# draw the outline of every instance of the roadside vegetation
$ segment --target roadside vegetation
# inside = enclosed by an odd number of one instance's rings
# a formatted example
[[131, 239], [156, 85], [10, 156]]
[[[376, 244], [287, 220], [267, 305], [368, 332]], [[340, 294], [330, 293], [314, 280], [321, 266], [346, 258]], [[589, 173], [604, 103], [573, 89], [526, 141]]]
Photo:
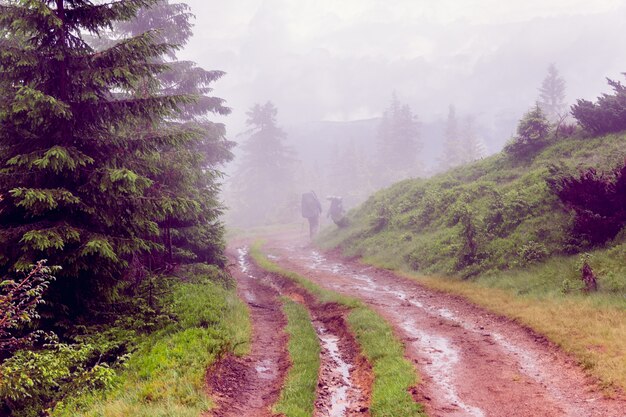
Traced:
[[[257, 242], [251, 249], [250, 253], [257, 264], [266, 271], [277, 274], [292, 281], [310, 293], [321, 303], [338, 303], [351, 308], [347, 318], [350, 329], [355, 336], [364, 356], [373, 367], [374, 381], [372, 392], [372, 400], [370, 410], [373, 417], [412, 416], [418, 417], [425, 416], [422, 406], [413, 400], [410, 393], [410, 389], [418, 384], [417, 374], [415, 369], [410, 362], [405, 359], [403, 346], [395, 337], [389, 324], [377, 314], [358, 300], [340, 295], [322, 288], [296, 273], [284, 269], [268, 259], [262, 252], [261, 243]], [[318, 378], [315, 374], [315, 383]]]
[[192, 15], [187, 4], [158, 0], [123, 0], [102, 4], [86, 1], [15, 1], [0, 1], [0, 369], [0, 416], [31, 417], [46, 415], [197, 415], [209, 405], [202, 386], [206, 366], [223, 352], [243, 349], [247, 339], [246, 311], [236, 300], [231, 281], [224, 273], [222, 207], [219, 196], [222, 164], [232, 159], [233, 142], [226, 140], [224, 125], [210, 121], [212, 115], [230, 113], [222, 98], [210, 96], [213, 85], [223, 74], [177, 58], [176, 53], [192, 36]]
[[[194, 265], [187, 268], [177, 277], [163, 277], [158, 287], [153, 289], [155, 294], [154, 307], [150, 308], [147, 299], [136, 299], [136, 307], [146, 309], [146, 314], [125, 317], [114, 325], [85, 328], [82, 336], [76, 336], [73, 344], [53, 345], [48, 349], [19, 352], [0, 366], [3, 377], [0, 383], [0, 392], [4, 398], [11, 398], [13, 417], [38, 416], [46, 408], [51, 416], [196, 416], [210, 407], [210, 401], [205, 390], [205, 375], [207, 367], [222, 355], [231, 352], [240, 355], [247, 353], [250, 335], [250, 325], [246, 307], [237, 297], [232, 282], [218, 270], [204, 265]], [[24, 373], [24, 368], [32, 371]]]
[[620, 83], [610, 82], [615, 91], [615, 96], [605, 95], [595, 104], [582, 100], [572, 108], [579, 125], [551, 125], [537, 105], [520, 120], [517, 134], [501, 153], [428, 179], [405, 180], [375, 194], [349, 214], [350, 225], [344, 229], [326, 230], [317, 241], [323, 248], [341, 248], [345, 255], [361, 257], [364, 261], [382, 267], [401, 271], [432, 287], [461, 294], [478, 304], [515, 319], [541, 333], [570, 353], [606, 388], [626, 387], [626, 297], [626, 193], [626, 136], [614, 115], [616, 107], [626, 111], [626, 93]]

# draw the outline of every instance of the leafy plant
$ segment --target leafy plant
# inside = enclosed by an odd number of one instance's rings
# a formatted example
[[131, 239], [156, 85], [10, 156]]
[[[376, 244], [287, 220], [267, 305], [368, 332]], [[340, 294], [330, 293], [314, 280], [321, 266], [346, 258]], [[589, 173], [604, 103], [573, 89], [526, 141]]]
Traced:
[[519, 255], [521, 259], [523, 264], [529, 264], [539, 262], [545, 259], [548, 255], [548, 251], [545, 245], [539, 242], [533, 241], [532, 240], [522, 246], [519, 251]]
[[0, 365], [0, 372], [3, 376], [0, 380], [0, 399], [9, 409], [13, 417], [35, 417], [40, 416], [42, 411], [49, 409], [54, 403], [68, 396], [73, 396], [95, 389], [105, 389], [111, 387], [114, 381], [115, 372], [108, 364], [99, 362], [98, 358], [100, 352], [97, 346], [90, 344], [69, 344], [57, 343], [53, 340], [44, 350], [36, 351], [23, 349]]
[[54, 278], [51, 274], [52, 270], [46, 266], [43, 260], [38, 262], [26, 276], [18, 280], [8, 279], [0, 282], [0, 361], [16, 350], [32, 344], [35, 338], [42, 335], [42, 332], [25, 333], [22, 329], [30, 324], [39, 317], [36, 307], [44, 302], [43, 295], [49, 284]]

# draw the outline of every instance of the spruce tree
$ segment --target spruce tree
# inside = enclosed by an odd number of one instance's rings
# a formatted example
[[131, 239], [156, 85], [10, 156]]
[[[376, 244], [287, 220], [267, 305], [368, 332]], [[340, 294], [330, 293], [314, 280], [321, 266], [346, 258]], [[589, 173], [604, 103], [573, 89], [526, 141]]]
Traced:
[[277, 125], [276, 119], [278, 111], [272, 102], [268, 101], [264, 105], [256, 104], [246, 113], [248, 117], [246, 122], [249, 129], [245, 134], [249, 137], [241, 146], [242, 151], [241, 162], [234, 176], [232, 185], [235, 221], [242, 225], [259, 225], [291, 220], [299, 201], [295, 198], [294, 181], [294, 165], [296, 161], [292, 150], [283, 143], [287, 136], [284, 130]]
[[71, 308], [83, 306], [94, 298], [102, 297], [128, 266], [134, 255], [164, 248], [158, 240], [159, 228], [156, 220], [163, 215], [164, 202], [160, 184], [149, 175], [159, 169], [152, 164], [163, 149], [194, 140], [198, 134], [194, 129], [164, 123], [178, 116], [180, 108], [195, 101], [191, 95], [160, 92], [151, 88], [138, 95], [139, 87], [159, 85], [157, 76], [168, 69], [157, 59], [172, 50], [173, 45], [158, 41], [153, 31], [139, 34], [97, 51], [85, 41], [84, 34], [98, 36], [112, 29], [114, 21], [131, 20], [139, 9], [154, 5], [156, 0], [122, 0], [96, 5], [86, 0], [11, 0], [0, 5], [0, 29], [7, 30], [9, 35], [0, 45], [0, 83], [5, 86], [0, 114], [0, 261], [2, 272], [22, 270], [39, 259], [47, 258], [50, 265], [60, 265], [63, 269], [51, 289], [57, 301]]
[[463, 163], [464, 158], [462, 154], [462, 147], [455, 107], [450, 105], [446, 124], [445, 137], [443, 147], [442, 155], [440, 159], [440, 169], [443, 171], [453, 168]]
[[550, 121], [555, 122], [562, 116], [564, 115], [566, 107], [564, 100], [565, 100], [565, 81], [560, 75], [555, 65], [551, 63], [548, 68], [548, 72], [539, 89], [540, 94], [539, 99], [539, 105], [546, 116]]
[[386, 186], [396, 181], [420, 174], [420, 168], [418, 156], [422, 147], [419, 134], [419, 122], [409, 106], [400, 102], [394, 92], [390, 104], [383, 115], [378, 132], [378, 144], [379, 186]]
[[487, 154], [486, 144], [479, 138], [477, 130], [474, 116], [469, 115], [464, 118], [460, 135], [461, 153], [462, 163], [466, 164], [484, 158]]
[[550, 124], [546, 116], [538, 103], [526, 113], [519, 122], [517, 128], [517, 135], [505, 145], [504, 151], [512, 156], [516, 159], [526, 159], [534, 157], [540, 150], [548, 144], [550, 131]]
[[[224, 125], [209, 121], [208, 114], [230, 114], [222, 99], [210, 96], [212, 84], [225, 74], [220, 71], [209, 71], [199, 67], [194, 62], [177, 60], [176, 51], [171, 49], [166, 56], [156, 58], [154, 62], [167, 63], [168, 69], [157, 75], [159, 86], [153, 91], [161, 95], [192, 95], [198, 98], [195, 102], [184, 105], [175, 118], [168, 121], [170, 125], [193, 129], [198, 133], [195, 141], [163, 148], [154, 164], [159, 168], [149, 176], [164, 186], [160, 190], [164, 197], [163, 216], [158, 219], [162, 242], [166, 250], [166, 257], [153, 256], [150, 265], [159, 267], [163, 259], [171, 263], [191, 260], [215, 263], [221, 263], [221, 252], [223, 247], [222, 226], [219, 217], [223, 209], [218, 196], [222, 174], [218, 166], [232, 159], [233, 142], [226, 140]], [[184, 3], [173, 3], [167, 0], [160, 0], [153, 7], [139, 9], [135, 19], [117, 23], [114, 34], [118, 36], [137, 36], [150, 30], [157, 30], [158, 41], [182, 46], [187, 43], [192, 34], [191, 14], [189, 6]], [[145, 94], [140, 90], [137, 94]]]

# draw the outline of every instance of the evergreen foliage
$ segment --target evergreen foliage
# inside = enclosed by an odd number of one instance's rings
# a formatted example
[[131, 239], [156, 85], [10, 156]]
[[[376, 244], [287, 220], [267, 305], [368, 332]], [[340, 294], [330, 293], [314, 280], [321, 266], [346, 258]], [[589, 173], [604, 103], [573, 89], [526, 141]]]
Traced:
[[573, 231], [576, 238], [581, 239], [591, 245], [603, 244], [607, 241], [614, 238], [626, 223], [626, 163], [609, 175], [598, 173], [595, 169], [590, 168], [584, 171], [578, 176], [559, 175], [556, 168], [552, 167], [552, 177], [548, 180], [548, 184], [566, 206], [575, 212]]
[[445, 171], [462, 164], [464, 157], [462, 153], [461, 139], [459, 131], [458, 121], [456, 115], [456, 111], [454, 106], [450, 104], [446, 125], [445, 136], [442, 155], [440, 159], [440, 170]]
[[378, 146], [379, 186], [386, 186], [398, 180], [417, 175], [420, 171], [418, 156], [422, 148], [419, 135], [419, 122], [408, 105], [402, 104], [394, 92], [389, 106], [385, 111], [379, 126], [378, 135]]
[[[160, 257], [158, 253], [153, 253], [150, 262], [151, 267], [162, 266], [164, 260], [170, 263], [197, 261], [222, 264], [223, 228], [218, 219], [223, 209], [219, 201], [219, 184], [222, 174], [218, 169], [219, 165], [231, 160], [234, 143], [225, 139], [224, 125], [211, 122], [206, 115], [213, 114], [227, 115], [231, 110], [224, 106], [224, 100], [209, 95], [212, 91], [211, 85], [225, 74], [220, 71], [206, 71], [190, 61], [178, 61], [172, 48], [165, 56], [157, 58], [156, 62], [167, 63], [167, 70], [157, 75], [158, 85], [152, 92], [161, 95], [193, 95], [197, 101], [183, 105], [175, 117], [168, 120], [169, 129], [194, 132], [195, 136], [187, 143], [176, 143], [162, 148], [158, 157], [151, 161], [155, 167], [149, 177], [162, 185], [159, 190], [164, 200], [163, 215], [158, 221], [162, 243], [166, 250], [166, 258]], [[192, 34], [190, 7], [184, 3], [172, 3], [167, 0], [160, 0], [153, 7], [140, 9], [135, 19], [118, 23], [114, 33], [118, 36], [136, 36], [156, 28], [158, 41], [170, 44], [185, 45]], [[145, 87], [141, 85], [136, 94], [146, 94]]]
[[[168, 67], [162, 58], [174, 52], [177, 46], [153, 31], [133, 32], [98, 51], [85, 41], [85, 34], [98, 37], [110, 34], [115, 21], [130, 21], [139, 10], [156, 5], [157, 0], [122, 0], [97, 5], [85, 0], [57, 0], [53, 1], [13, 0], [0, 4], [0, 30], [7, 30], [8, 36], [0, 41], [2, 104], [0, 108], [0, 222], [0, 264], [3, 272], [20, 270], [42, 257], [63, 268], [50, 290], [57, 311], [74, 311], [107, 294], [108, 290], [144, 254], [165, 249], [161, 233], [163, 221], [175, 213], [193, 212], [191, 223], [202, 221], [214, 222], [220, 211], [212, 201], [203, 213], [203, 201], [196, 193], [216, 191], [215, 172], [206, 175], [198, 169], [207, 161], [196, 154], [206, 132], [198, 126], [190, 109], [201, 106], [206, 110], [221, 111], [221, 99], [198, 99], [203, 87], [220, 74], [204, 74], [193, 92], [175, 87], [176, 78], [166, 85]], [[181, 173], [178, 182], [167, 176], [192, 161], [196, 163]], [[210, 125], [213, 138], [222, 138], [220, 129]], [[219, 227], [210, 229], [209, 240], [220, 235]]]
[[612, 95], [604, 94], [598, 98], [596, 103], [582, 99], [577, 100], [576, 104], [572, 106], [572, 114], [574, 117], [583, 128], [596, 135], [614, 132], [618, 132], [626, 129], [626, 87], [621, 82], [607, 79], [609, 84], [615, 92]]
[[546, 116], [550, 121], [554, 122], [564, 115], [566, 107], [564, 100], [565, 100], [565, 90], [566, 84], [564, 80], [560, 75], [555, 65], [551, 63], [548, 69], [548, 73], [544, 79], [540, 88], [539, 89], [539, 105]]
[[278, 111], [272, 102], [268, 101], [264, 104], [256, 104], [246, 113], [248, 117], [246, 122], [249, 129], [246, 133], [248, 137], [242, 146], [241, 162], [233, 179], [235, 221], [242, 225], [259, 225], [283, 221], [289, 221], [297, 211], [300, 196], [294, 191], [294, 171], [295, 159], [292, 150], [284, 144], [286, 133], [277, 125], [276, 118]]
[[534, 108], [527, 112], [520, 121], [517, 128], [517, 135], [505, 147], [505, 152], [510, 154], [517, 158], [525, 158], [534, 156], [540, 150], [548, 144], [548, 137], [550, 130], [550, 124], [538, 103]]

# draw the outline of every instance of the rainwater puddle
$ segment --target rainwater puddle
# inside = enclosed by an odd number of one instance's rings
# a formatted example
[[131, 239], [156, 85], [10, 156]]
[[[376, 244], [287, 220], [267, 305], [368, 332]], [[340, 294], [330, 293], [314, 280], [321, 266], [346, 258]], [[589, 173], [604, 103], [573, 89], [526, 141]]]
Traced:
[[259, 361], [255, 367], [256, 372], [258, 373], [260, 378], [265, 379], [273, 379], [275, 374], [275, 367], [271, 359], [265, 359], [260, 361]]
[[458, 352], [453, 348], [449, 340], [443, 337], [430, 334], [418, 329], [414, 320], [409, 318], [402, 323], [403, 328], [409, 335], [415, 339], [412, 343], [417, 346], [417, 350], [421, 352], [427, 356], [427, 362], [423, 367], [424, 371], [429, 374], [436, 385], [439, 386], [439, 390], [447, 401], [453, 405], [464, 411], [464, 415], [478, 417], [485, 417], [483, 411], [479, 408], [471, 406], [462, 402], [457, 393], [454, 385], [453, 376], [454, 366], [459, 360]]
[[246, 259], [248, 254], [248, 249], [247, 247], [237, 248], [238, 258], [238, 263], [239, 267], [242, 272], [247, 274], [249, 270], [248, 264]]
[[322, 362], [321, 366], [325, 368], [322, 376], [324, 380], [324, 389], [330, 396], [329, 401], [322, 401], [327, 406], [320, 411], [320, 416], [329, 417], [340, 417], [345, 416], [347, 409], [351, 406], [348, 396], [348, 391], [357, 389], [352, 384], [350, 376], [351, 365], [344, 361], [338, 346], [339, 338], [329, 332], [320, 323], [316, 323], [316, 330], [321, 343], [322, 352], [327, 355], [326, 358], [322, 357]]
[[246, 301], [250, 303], [254, 303], [256, 300], [256, 298], [253, 293], [247, 290], [244, 293], [244, 297], [246, 300]]

